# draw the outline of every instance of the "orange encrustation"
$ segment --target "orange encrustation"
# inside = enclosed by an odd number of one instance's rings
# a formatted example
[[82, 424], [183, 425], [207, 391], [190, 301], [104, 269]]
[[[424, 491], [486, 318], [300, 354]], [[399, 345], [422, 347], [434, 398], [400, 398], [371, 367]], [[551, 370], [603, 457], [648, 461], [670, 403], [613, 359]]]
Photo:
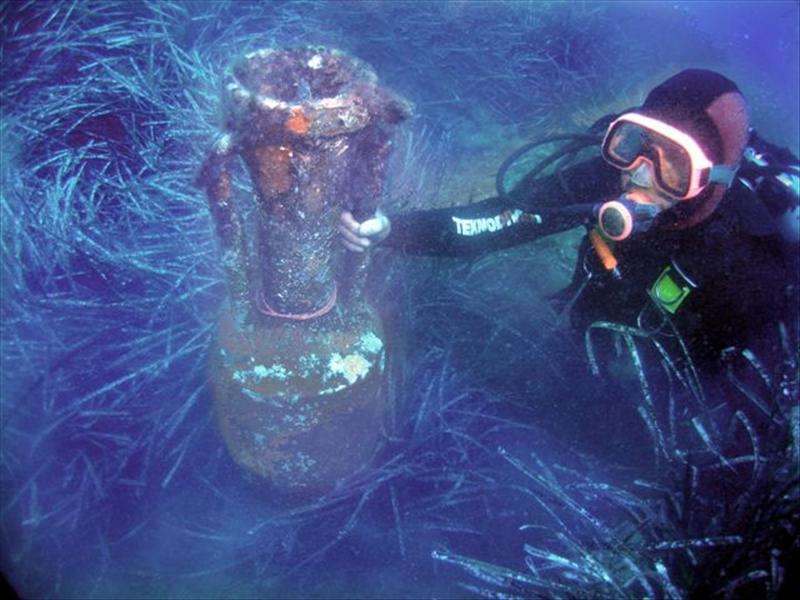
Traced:
[[310, 128], [311, 119], [306, 115], [300, 107], [293, 107], [289, 117], [285, 123], [285, 128], [292, 133], [299, 135], [306, 135]]

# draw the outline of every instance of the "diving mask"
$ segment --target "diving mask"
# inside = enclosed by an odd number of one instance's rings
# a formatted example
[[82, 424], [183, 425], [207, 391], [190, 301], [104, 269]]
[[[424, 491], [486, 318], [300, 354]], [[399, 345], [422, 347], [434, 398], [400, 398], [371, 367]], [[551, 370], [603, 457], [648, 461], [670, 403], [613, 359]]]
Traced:
[[623, 171], [634, 172], [646, 161], [652, 166], [654, 185], [667, 196], [677, 200], [686, 200], [696, 197], [710, 184], [717, 183], [730, 186], [738, 168], [726, 165], [714, 165], [708, 158], [696, 140], [689, 135], [662, 121], [636, 113], [627, 113], [613, 121], [607, 131], [602, 146], [602, 155], [607, 162]]

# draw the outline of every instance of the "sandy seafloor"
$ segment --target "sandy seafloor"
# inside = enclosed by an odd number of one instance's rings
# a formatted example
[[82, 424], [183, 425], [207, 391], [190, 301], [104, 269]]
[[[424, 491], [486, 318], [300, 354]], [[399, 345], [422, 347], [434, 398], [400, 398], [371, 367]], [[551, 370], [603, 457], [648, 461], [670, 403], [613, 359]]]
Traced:
[[[394, 434], [366, 480], [326, 502], [293, 513], [257, 479], [233, 463], [217, 430], [206, 365], [225, 288], [205, 198], [191, 183], [220, 124], [219, 79], [235, 57], [255, 48], [318, 45], [339, 48], [373, 65], [381, 82], [414, 104], [414, 117], [397, 129], [382, 207], [389, 212], [471, 203], [493, 195], [495, 170], [511, 151], [531, 140], [559, 132], [581, 133], [600, 116], [640, 103], [649, 88], [687, 66], [717, 69], [736, 81], [750, 102], [753, 124], [766, 138], [799, 153], [800, 17], [797, 2], [130, 2], [5, 2], [0, 10], [2, 25], [2, 340], [0, 569], [21, 597], [129, 598], [270, 597], [422, 598], [477, 597], [495, 591], [524, 597], [625, 594], [638, 598], [646, 587], [611, 588], [599, 564], [621, 582], [633, 577], [598, 539], [622, 538], [620, 555], [640, 564], [656, 595], [685, 593], [702, 577], [683, 562], [650, 552], [653, 540], [632, 532], [619, 503], [603, 502], [601, 490], [625, 490], [632, 513], [656, 498], [681, 493], [664, 482], [665, 465], [656, 465], [633, 398], [622, 397], [587, 373], [582, 344], [574, 342], [546, 298], [569, 282], [581, 233], [575, 230], [510, 250], [464, 260], [403, 257], [382, 248], [373, 252], [368, 294], [384, 321], [389, 354], [382, 392], [391, 400]], [[454, 559], [457, 554], [536, 577], [536, 586], [487, 567]], [[543, 152], [516, 166], [509, 177], [519, 177]], [[252, 193], [242, 176], [238, 193]]]

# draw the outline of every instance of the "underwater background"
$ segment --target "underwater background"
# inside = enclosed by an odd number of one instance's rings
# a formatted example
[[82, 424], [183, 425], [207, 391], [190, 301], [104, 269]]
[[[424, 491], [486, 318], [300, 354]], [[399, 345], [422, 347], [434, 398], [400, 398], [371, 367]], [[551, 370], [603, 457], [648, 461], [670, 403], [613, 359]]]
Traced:
[[[23, 597], [551, 597], [681, 597], [692, 594], [779, 593], [797, 582], [785, 568], [796, 556], [797, 454], [797, 397], [790, 398], [789, 451], [769, 456], [747, 490], [754, 500], [733, 513], [706, 501], [687, 540], [685, 473], [654, 456], [637, 389], [620, 396], [586, 369], [584, 346], [570, 341], [546, 297], [569, 283], [581, 232], [570, 232], [474, 259], [414, 258], [378, 248], [372, 252], [368, 296], [383, 320], [388, 352], [382, 392], [391, 406], [386, 442], [370, 467], [335, 492], [290, 508], [277, 502], [259, 481], [234, 464], [217, 429], [206, 363], [226, 290], [206, 199], [193, 182], [220, 125], [220, 81], [234, 60], [252, 49], [326, 45], [369, 62], [384, 85], [414, 103], [414, 117], [397, 128], [382, 207], [390, 212], [464, 204], [493, 195], [497, 168], [519, 145], [557, 133], [580, 133], [605, 114], [639, 104], [651, 87], [687, 66], [715, 69], [736, 81], [750, 104], [752, 125], [768, 140], [800, 154], [800, 12], [798, 2], [482, 2], [12, 1], [0, 5], [2, 296], [0, 495], [0, 569], [11, 586]], [[509, 178], [519, 177], [550, 149], [515, 164]]]

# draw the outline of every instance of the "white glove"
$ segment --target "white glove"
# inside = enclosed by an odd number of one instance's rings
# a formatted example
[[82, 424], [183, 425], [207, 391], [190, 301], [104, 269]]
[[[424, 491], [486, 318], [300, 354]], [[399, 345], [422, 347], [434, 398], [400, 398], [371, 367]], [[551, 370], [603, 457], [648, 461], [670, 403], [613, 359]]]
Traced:
[[374, 217], [360, 223], [354, 219], [353, 215], [348, 211], [343, 212], [340, 217], [339, 231], [342, 235], [342, 242], [347, 249], [357, 252], [363, 252], [374, 243], [378, 243], [384, 239], [389, 235], [391, 228], [390, 220], [379, 210], [377, 210]]

